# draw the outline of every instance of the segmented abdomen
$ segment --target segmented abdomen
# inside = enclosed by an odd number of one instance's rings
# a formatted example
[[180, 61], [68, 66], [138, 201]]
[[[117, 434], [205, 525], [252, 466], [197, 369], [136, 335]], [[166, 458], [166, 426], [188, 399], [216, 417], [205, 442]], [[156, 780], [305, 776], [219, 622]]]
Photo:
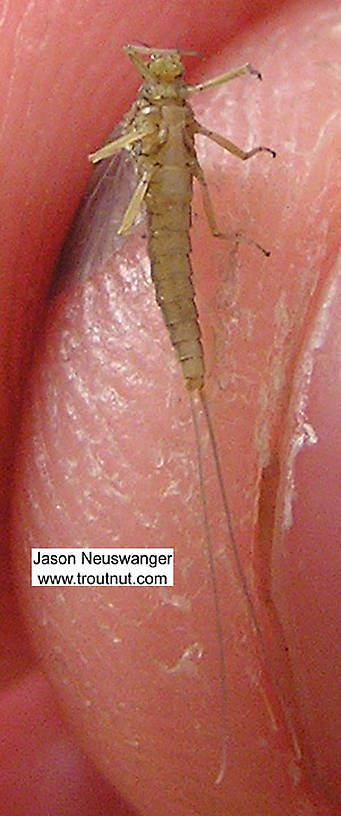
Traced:
[[198, 315], [194, 299], [194, 289], [191, 279], [192, 272], [189, 256], [191, 250], [189, 232], [191, 223], [190, 208], [192, 193], [192, 175], [188, 167], [164, 165], [155, 168], [145, 199], [148, 213], [149, 229], [148, 250], [151, 263], [151, 273], [156, 292], [156, 300], [162, 311], [171, 341], [181, 365], [186, 386], [191, 390], [201, 389], [204, 382], [204, 374], [203, 351], [200, 339], [201, 334], [198, 319]]

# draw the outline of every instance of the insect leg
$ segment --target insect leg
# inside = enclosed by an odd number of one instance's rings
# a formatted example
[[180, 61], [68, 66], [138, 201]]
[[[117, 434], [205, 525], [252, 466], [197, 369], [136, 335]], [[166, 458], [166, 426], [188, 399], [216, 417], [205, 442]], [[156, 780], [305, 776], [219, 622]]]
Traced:
[[172, 55], [185, 56], [200, 57], [199, 53], [195, 51], [185, 51], [181, 49], [173, 48], [156, 48], [141, 44], [136, 45], [128, 45], [124, 47], [123, 46], [123, 50], [129, 57], [131, 52], [143, 54], [149, 56], [165, 56]]
[[264, 249], [261, 245], [254, 241], [247, 238], [238, 232], [221, 232], [217, 225], [215, 214], [208, 187], [202, 170], [199, 164], [196, 164], [193, 171], [194, 175], [199, 182], [201, 189], [203, 204], [208, 224], [212, 233], [215, 237], [231, 241], [235, 240], [254, 246], [264, 253], [267, 257], [271, 254], [269, 251]]
[[[136, 69], [145, 81], [150, 78], [150, 73], [148, 70], [147, 64], [139, 57], [137, 52], [139, 51], [143, 54], [143, 48], [135, 47], [131, 45], [128, 45], [123, 48], [124, 53], [131, 59]], [[151, 53], [154, 53], [152, 49], [151, 48]], [[149, 50], [147, 48], [147, 53]]]
[[129, 131], [114, 141], [104, 145], [103, 147], [88, 156], [89, 159], [92, 163], [96, 163], [104, 159], [112, 157], [116, 153], [125, 148], [128, 148], [137, 141], [141, 140], [146, 135], [150, 132], [150, 127], [137, 131], [135, 130]]
[[232, 142], [219, 134], [204, 127], [200, 123], [196, 122], [196, 132], [207, 137], [229, 152], [236, 156], [242, 160], [247, 160], [257, 153], [265, 151], [271, 153], [274, 159], [276, 156], [276, 152], [268, 147], [258, 146], [248, 151], [244, 151]]
[[124, 235], [131, 227], [136, 219], [151, 178], [152, 171], [144, 173], [135, 190], [126, 210], [120, 227], [117, 232], [118, 235]]
[[195, 86], [187, 86], [187, 95], [189, 96], [207, 89], [223, 84], [232, 80], [235, 78], [247, 73], [257, 76], [257, 78], [261, 80], [262, 78], [261, 74], [248, 63], [240, 67], [208, 80]]

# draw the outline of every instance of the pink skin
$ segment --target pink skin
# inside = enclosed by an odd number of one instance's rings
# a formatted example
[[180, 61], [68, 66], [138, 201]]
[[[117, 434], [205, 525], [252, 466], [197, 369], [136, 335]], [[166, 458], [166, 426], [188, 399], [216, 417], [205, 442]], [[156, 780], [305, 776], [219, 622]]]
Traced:
[[[7, 715], [1, 732], [7, 736], [4, 813], [43, 813], [78, 781], [75, 797], [51, 809], [56, 813], [125, 813], [114, 797], [114, 787], [142, 813], [282, 814], [330, 816], [339, 812], [337, 657], [338, 610], [334, 560], [337, 542], [335, 454], [339, 451], [335, 417], [338, 314], [332, 283], [337, 274], [336, 183], [337, 81], [333, 4], [290, 7], [250, 28], [237, 2], [226, 12], [212, 4], [212, 29], [208, 29], [207, 7], [176, 3], [163, 19], [149, 7], [150, 25], [124, 9], [119, 41], [108, 5], [93, 20], [93, 4], [84, 4], [77, 21], [69, 4], [59, 4], [58, 15], [47, 25], [46, 13], [11, 5], [11, 19], [6, 18], [2, 76], [12, 80], [1, 96], [8, 101], [1, 154], [7, 161], [1, 193], [8, 224], [2, 245], [3, 346], [6, 350], [2, 422], [10, 424], [36, 321], [40, 316], [51, 270], [88, 170], [84, 156], [98, 146], [132, 99], [137, 80], [120, 47], [131, 39], [220, 53], [219, 60], [196, 66], [195, 82], [248, 60], [263, 71], [264, 83], [245, 76], [218, 92], [208, 92], [194, 102], [198, 119], [244, 146], [253, 144], [252, 137], [278, 150], [276, 162], [265, 154], [244, 165], [215, 147], [203, 146], [202, 160], [220, 223], [240, 229], [272, 250], [269, 261], [251, 247], [241, 246], [238, 254], [209, 236], [197, 196], [194, 203], [193, 262], [206, 350], [207, 386], [238, 542], [250, 582], [260, 597], [257, 607], [268, 648], [275, 653], [273, 670], [291, 706], [306, 760], [300, 769], [256, 645], [234, 575], [220, 559], [219, 580], [227, 660], [229, 763], [222, 786], [214, 786], [220, 751], [220, 705], [214, 614], [205, 558], [191, 423], [186, 394], [149, 287], [133, 276], [140, 245], [133, 235], [122, 252], [129, 286], [116, 288], [120, 273], [96, 275], [94, 280], [64, 291], [50, 311], [47, 327], [38, 343], [17, 462], [13, 510], [13, 563], [21, 615], [75, 740], [109, 782], [109, 790], [65, 738], [66, 749], [47, 753], [44, 720], [51, 717], [48, 737], [54, 746], [65, 739], [44, 682], [39, 679], [28, 646], [23, 648], [17, 605], [4, 585], [7, 655], [2, 686], [11, 685], [11, 730]], [[157, 591], [71, 590], [63, 594], [29, 587], [29, 545], [115, 545], [114, 534], [127, 544], [176, 546], [178, 607], [161, 601]], [[13, 781], [23, 706], [31, 716], [25, 768], [34, 782], [35, 811], [28, 782], [19, 794]], [[214, 546], [227, 538], [214, 482], [208, 492]], [[303, 437], [303, 420], [312, 426], [320, 442], [295, 454], [294, 441]], [[111, 388], [126, 402], [124, 412], [116, 414]], [[268, 620], [263, 611], [270, 592], [275, 605]], [[292, 528], [285, 530], [290, 501], [294, 501]], [[323, 315], [324, 329], [317, 352], [316, 332]], [[174, 482], [179, 488], [163, 501], [159, 498]], [[17, 686], [17, 710], [13, 701], [13, 681], [27, 675]], [[291, 673], [283, 661], [283, 643], [289, 650]], [[120, 484], [112, 495], [112, 475], [118, 473]], [[37, 719], [38, 692], [45, 717]], [[270, 721], [269, 703], [275, 712], [276, 730]], [[114, 305], [113, 292], [118, 290], [120, 310]], [[312, 379], [306, 377], [311, 359], [314, 365]]]

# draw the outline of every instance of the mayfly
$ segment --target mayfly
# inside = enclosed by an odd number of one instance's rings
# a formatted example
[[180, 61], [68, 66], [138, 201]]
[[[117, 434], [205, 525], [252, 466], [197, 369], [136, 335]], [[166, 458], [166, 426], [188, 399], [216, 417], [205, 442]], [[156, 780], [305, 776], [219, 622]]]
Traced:
[[[238, 575], [252, 624], [256, 632], [264, 662], [270, 668], [261, 630], [249, 590], [235, 539], [212, 422], [205, 394], [205, 372], [201, 334], [189, 259], [192, 188], [193, 178], [199, 182], [209, 227], [215, 237], [256, 244], [237, 233], [232, 236], [219, 231], [206, 182], [195, 151], [194, 139], [197, 134], [204, 135], [236, 157], [244, 161], [261, 152], [276, 153], [268, 147], [259, 146], [246, 152], [224, 137], [204, 127], [195, 118], [187, 99], [195, 94], [220, 85], [244, 74], [251, 74], [261, 79], [261, 75], [249, 64], [194, 86], [186, 85], [183, 78], [184, 68], [181, 57], [190, 53], [169, 49], [152, 49], [142, 46], [127, 46], [124, 50], [133, 63], [143, 81], [138, 98], [124, 119], [118, 135], [88, 157], [93, 164], [109, 159], [93, 182], [93, 198], [106, 175], [105, 189], [110, 191], [111, 166], [121, 151], [128, 154], [135, 169], [136, 187], [115, 232], [120, 236], [125, 236], [138, 218], [142, 203], [146, 206], [148, 223], [148, 251], [157, 303], [160, 307], [177, 357], [181, 366], [184, 383], [189, 394], [196, 444], [206, 546], [214, 599], [220, 667], [222, 719], [222, 757], [216, 784], [220, 784], [225, 775], [227, 746], [227, 704], [226, 675], [221, 614], [204, 486], [201, 445], [193, 396], [198, 395], [205, 416], [232, 550]], [[270, 253], [255, 244], [266, 256]]]

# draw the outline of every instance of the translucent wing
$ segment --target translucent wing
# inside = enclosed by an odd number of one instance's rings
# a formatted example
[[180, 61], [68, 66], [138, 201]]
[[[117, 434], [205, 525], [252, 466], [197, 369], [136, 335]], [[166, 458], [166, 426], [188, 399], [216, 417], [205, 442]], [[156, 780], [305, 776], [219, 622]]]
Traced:
[[[119, 250], [126, 239], [116, 234], [137, 183], [135, 168], [128, 151], [122, 150], [119, 154], [101, 162], [95, 166], [86, 191], [81, 201], [73, 223], [62, 250], [56, 273], [57, 282], [54, 288], [54, 293], [62, 288], [68, 273], [77, 272], [78, 277], [87, 277], [102, 265]], [[122, 135], [122, 125], [118, 125], [108, 138], [107, 142], [112, 141]]]

